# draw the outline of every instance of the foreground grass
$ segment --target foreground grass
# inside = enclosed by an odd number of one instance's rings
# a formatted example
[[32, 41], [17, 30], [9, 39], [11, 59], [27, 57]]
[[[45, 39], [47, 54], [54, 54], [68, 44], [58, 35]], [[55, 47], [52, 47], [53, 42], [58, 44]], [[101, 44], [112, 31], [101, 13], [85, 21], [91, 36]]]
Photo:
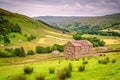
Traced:
[[[0, 80], [10, 80], [11, 78], [20, 74], [24, 74], [24, 71], [23, 70], [25, 66], [30, 66], [34, 68], [32, 69], [34, 69], [32, 74], [30, 74], [26, 75], [28, 80], [35, 80], [36, 75], [40, 74], [40, 73], [45, 75], [45, 80], [58, 80], [57, 75], [56, 76], [57, 71], [65, 67], [69, 64], [70, 61], [73, 67], [72, 74], [71, 78], [66, 79], [69, 80], [112, 80], [110, 79], [115, 80], [120, 80], [120, 70], [119, 65], [120, 67], [120, 61], [119, 56], [120, 58], [120, 53], [106, 53], [106, 56], [98, 57], [85, 58], [85, 60], [89, 61], [88, 62], [88, 64], [86, 64], [86, 67], [84, 72], [78, 72], [78, 66], [82, 64], [83, 60], [81, 57], [79, 60], [65, 60], [61, 59], [51, 60], [46, 60], [34, 63], [13, 65], [3, 66], [5, 65], [1, 66], [0, 67]], [[117, 62], [115, 63], [102, 64], [98, 64], [98, 59], [105, 58], [108, 57], [111, 59], [116, 59]], [[49, 71], [50, 66], [55, 68], [55, 72], [54, 74], [50, 74]], [[41, 58], [44, 57], [43, 54]], [[27, 57], [26, 61], [28, 59]], [[31, 58], [32, 60], [32, 57]]]

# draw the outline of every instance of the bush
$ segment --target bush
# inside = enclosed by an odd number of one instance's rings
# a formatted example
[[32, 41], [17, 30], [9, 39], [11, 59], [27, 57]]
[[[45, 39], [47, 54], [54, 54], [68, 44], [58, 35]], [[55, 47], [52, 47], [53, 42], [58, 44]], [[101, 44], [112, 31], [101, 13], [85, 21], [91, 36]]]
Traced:
[[26, 55], [26, 54], [23, 47], [19, 48], [15, 48], [13, 51], [13, 54], [20, 57], [25, 57]]
[[84, 61], [83, 64], [88, 64], [88, 61]]
[[68, 78], [72, 77], [71, 76], [71, 72], [68, 68], [64, 68], [65, 77]]
[[50, 75], [51, 74], [54, 73], [55, 69], [54, 67], [50, 67], [49, 70]]
[[27, 65], [24, 69], [24, 73], [27, 74], [31, 74], [33, 71], [33, 67], [28, 67]]
[[85, 58], [82, 58], [82, 60], [85, 60]]
[[85, 65], [82, 65], [78, 67], [78, 71], [80, 72], [85, 70]]
[[79, 61], [79, 58], [74, 59], [77, 61]]
[[14, 56], [11, 54], [13, 53], [11, 53], [7, 51], [0, 51], [0, 57], [4, 57], [5, 58]]
[[16, 48], [13, 50], [13, 54], [16, 56], [19, 56], [20, 52], [20, 48]]
[[98, 63], [102, 64], [106, 64], [110, 61], [109, 60], [103, 59], [102, 60], [98, 60]]
[[106, 60], [109, 60], [109, 57], [106, 57]]
[[110, 62], [115, 63], [116, 63], [116, 60], [114, 59]]
[[107, 61], [108, 64], [110, 61], [109, 56], [108, 58], [107, 56], [105, 60]]
[[39, 74], [36, 78], [35, 80], [45, 80], [45, 76], [43, 74]]
[[99, 65], [101, 62], [101, 60], [98, 60]]
[[11, 48], [5, 48], [4, 51], [7, 51], [11, 53], [13, 52], [13, 49]]
[[47, 48], [40, 46], [36, 46], [36, 53], [41, 54], [42, 53], [46, 53], [47, 52]]
[[60, 70], [57, 72], [57, 76], [59, 80], [65, 80], [66, 78], [70, 78], [71, 77], [71, 73], [69, 69], [67, 68], [63, 68], [65, 69]]
[[19, 75], [11, 79], [12, 80], [27, 80], [26, 76], [22, 74], [23, 75]]
[[20, 51], [19, 57], [25, 57], [26, 55], [26, 54], [23, 47], [22, 48], [21, 46]]
[[108, 61], [104, 59], [104, 60], [101, 61], [102, 64], [107, 64]]
[[70, 62], [68, 65], [68, 68], [71, 72], [72, 70], [72, 64]]
[[57, 72], [57, 76], [59, 80], [65, 80], [66, 76], [65, 75], [64, 70], [60, 70]]
[[33, 50], [28, 50], [27, 55], [34, 55], [35, 54]]

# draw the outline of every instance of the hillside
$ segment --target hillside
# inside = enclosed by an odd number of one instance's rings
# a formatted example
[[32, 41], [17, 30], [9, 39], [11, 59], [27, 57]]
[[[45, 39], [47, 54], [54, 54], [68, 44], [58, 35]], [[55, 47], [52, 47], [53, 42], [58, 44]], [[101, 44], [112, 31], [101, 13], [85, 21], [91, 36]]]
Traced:
[[[4, 17], [3, 18], [8, 20], [9, 22], [13, 24], [17, 24], [21, 27], [23, 36], [24, 34], [28, 34], [28, 35], [32, 34], [36, 36], [40, 36], [40, 37], [45, 35], [44, 31], [43, 33], [40, 31], [49, 30], [53, 30], [51, 29], [47, 26], [46, 25], [31, 18], [24, 15], [18, 14], [19, 13], [14, 13], [4, 10], [0, 8], [0, 17]], [[41, 32], [41, 34], [38, 33]]]
[[[69, 40], [66, 39], [71, 39], [71, 36], [60, 33], [58, 31], [51, 28], [47, 25], [44, 22], [35, 20], [27, 16], [21, 14], [15, 13], [10, 12], [6, 10], [0, 8], [0, 22], [1, 20], [0, 29], [0, 44], [2, 44], [6, 45], [4, 41], [4, 38], [8, 37], [9, 41], [10, 39], [10, 43], [9, 45], [13, 47], [19, 46], [23, 46], [26, 49], [34, 49], [36, 45], [48, 46], [51, 45], [58, 43], [62, 44], [63, 43]], [[30, 38], [34, 38], [34, 37], [36, 38], [31, 41], [31, 40], [28, 39]], [[9, 43], [8, 39], [7, 42]], [[64, 37], [64, 41], [63, 39]]]
[[40, 17], [35, 17], [35, 19], [43, 20], [44, 21], [50, 24], [51, 25], [55, 26], [56, 27], [63, 28], [61, 29], [66, 29], [71, 31], [72, 30], [76, 31], [83, 30], [99, 30], [110, 29], [119, 30], [120, 28], [120, 13], [116, 13], [118, 14], [112, 14], [103, 16], [91, 17], [82, 17], [78, 16], [74, 17], [59, 17], [55, 16], [57, 17], [53, 16], [54, 17], [50, 16], [52, 17], [48, 16], [50, 17], [45, 16], [43, 17], [44, 16]]

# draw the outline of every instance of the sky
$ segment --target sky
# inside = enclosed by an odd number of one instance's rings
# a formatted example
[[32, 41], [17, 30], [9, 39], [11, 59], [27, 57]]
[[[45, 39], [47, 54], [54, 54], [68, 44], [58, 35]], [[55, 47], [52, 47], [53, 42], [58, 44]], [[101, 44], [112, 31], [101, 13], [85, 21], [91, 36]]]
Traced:
[[11, 11], [11, 12], [23, 14], [31, 17], [42, 16], [100, 16], [109, 14], [120, 13], [120, 0], [0, 0], [0, 8], [1, 8]]

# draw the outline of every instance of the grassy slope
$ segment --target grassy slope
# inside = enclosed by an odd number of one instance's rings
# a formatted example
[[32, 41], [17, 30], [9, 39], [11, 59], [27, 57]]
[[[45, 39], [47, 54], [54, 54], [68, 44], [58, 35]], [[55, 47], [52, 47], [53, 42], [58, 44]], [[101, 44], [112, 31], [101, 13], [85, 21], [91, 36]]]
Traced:
[[[0, 73], [1, 75], [0, 80], [4, 80], [9, 79], [14, 76], [21, 74], [23, 74], [23, 68], [26, 66], [30, 66], [34, 67], [34, 72], [32, 74], [28, 75], [27, 76], [28, 80], [34, 80], [35, 76], [39, 74], [39, 73], [43, 73], [46, 77], [46, 80], [57, 80], [56, 74], [57, 70], [58, 70], [67, 66], [68, 63], [71, 62], [73, 66], [72, 77], [67, 79], [68, 80], [89, 80], [87, 79], [92, 80], [118, 80], [120, 79], [119, 74], [120, 76], [120, 70], [119, 65], [120, 67], [120, 61], [119, 56], [120, 58], [120, 53], [107, 53], [106, 56], [100, 57], [95, 57], [91, 58], [88, 60], [89, 59], [87, 58], [84, 59], [90, 61], [88, 63], [86, 66], [85, 72], [78, 72], [78, 66], [82, 64], [83, 60], [81, 59], [78, 61], [62, 60], [63, 59], [57, 60], [53, 60], [45, 61], [34, 63], [25, 64], [21, 65], [17, 65], [1, 66], [0, 69]], [[108, 57], [109, 57], [111, 61], [111, 59], [115, 59], [118, 61], [115, 63], [111, 63], [111, 62], [105, 65], [103, 64], [98, 64], [98, 59], [104, 58]], [[53, 74], [49, 74], [49, 67], [55, 67], [55, 73]], [[40, 57], [41, 57], [41, 58], [45, 56], [47, 55], [42, 54], [40, 55], [36, 55]], [[51, 56], [48, 53], [47, 57]], [[7, 62], [7, 57], [4, 61], [6, 60]], [[20, 57], [19, 60], [22, 60]], [[31, 58], [33, 57], [30, 58], [32, 59], [35, 57]], [[27, 56], [26, 59], [28, 58]], [[61, 63], [58, 62], [60, 61]], [[44, 55], [44, 56], [41, 56], [43, 55]], [[9, 60], [10, 62], [10, 59]]]
[[42, 23], [38, 22], [35, 20], [34, 20], [31, 18], [24, 15], [19, 14], [15, 13], [13, 13], [0, 9], [0, 15], [4, 17], [2, 18], [8, 19], [11, 23], [15, 24], [19, 24], [22, 29], [22, 34], [32, 34], [36, 36], [43, 36], [46, 34], [41, 32], [39, 31], [48, 30], [53, 30], [51, 29], [47, 26]]
[[[60, 33], [50, 28], [46, 25], [31, 18], [24, 15], [19, 14], [10, 12], [2, 9], [0, 9], [0, 16], [1, 16], [6, 19], [10, 21], [8, 22], [10, 22], [14, 24], [18, 24], [21, 28], [22, 30], [22, 34], [14, 33], [9, 34], [10, 39], [11, 41], [11, 45], [13, 45], [14, 45], [14, 46], [11, 47], [14, 47], [15, 46], [16, 43], [18, 47], [19, 46], [24, 46], [26, 50], [27, 49], [33, 49], [34, 51], [34, 47], [37, 45], [47, 46], [52, 45], [55, 43], [60, 42], [65, 42], [67, 41], [62, 41], [59, 39], [51, 38], [53, 39], [49, 38], [45, 39], [45, 42], [42, 44], [39, 43], [41, 38], [46, 38], [46, 35], [48, 35], [60, 38], [71, 39], [71, 36]], [[26, 33], [28, 37], [29, 36], [31, 35], [31, 34], [37, 37], [38, 38], [30, 42], [27, 42], [27, 40], [24, 36]], [[19, 43], [16, 41], [20, 39], [23, 40], [24, 43]], [[15, 34], [16, 36], [16, 38], [11, 37]], [[50, 41], [52, 43], [46, 43], [46, 41]], [[0, 43], [3, 43], [3, 41], [0, 41]], [[31, 46], [32, 44], [32, 48]]]

